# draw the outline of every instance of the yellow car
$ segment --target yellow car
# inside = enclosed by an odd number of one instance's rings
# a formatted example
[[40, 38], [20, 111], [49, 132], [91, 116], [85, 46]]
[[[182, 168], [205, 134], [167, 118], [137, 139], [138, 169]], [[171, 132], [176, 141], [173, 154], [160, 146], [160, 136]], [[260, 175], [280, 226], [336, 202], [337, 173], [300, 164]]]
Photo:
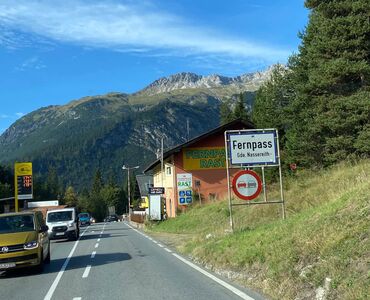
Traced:
[[28, 212], [0, 214], [0, 271], [24, 267], [34, 267], [39, 271], [43, 270], [44, 263], [50, 263], [50, 242], [48, 238], [48, 227], [46, 226], [41, 212], [37, 211], [26, 211]]

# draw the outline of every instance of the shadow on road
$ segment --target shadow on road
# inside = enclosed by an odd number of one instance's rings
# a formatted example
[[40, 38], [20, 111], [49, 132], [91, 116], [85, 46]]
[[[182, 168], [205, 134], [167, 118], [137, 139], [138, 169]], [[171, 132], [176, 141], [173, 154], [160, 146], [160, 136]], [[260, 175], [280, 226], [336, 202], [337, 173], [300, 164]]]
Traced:
[[[120, 262], [125, 261], [132, 259], [131, 255], [127, 253], [117, 253], [96, 254], [94, 259], [92, 260], [90, 255], [75, 256], [71, 258], [67, 266], [66, 271], [70, 270], [79, 269], [84, 269], [87, 265], [98, 266]], [[14, 278], [32, 275], [36, 274], [35, 270], [31, 268], [20, 269], [7, 271], [3, 273], [0, 272], [0, 278]], [[45, 265], [44, 270], [41, 274], [50, 274], [59, 272], [66, 259], [65, 257], [61, 259], [52, 259], [50, 265]]]

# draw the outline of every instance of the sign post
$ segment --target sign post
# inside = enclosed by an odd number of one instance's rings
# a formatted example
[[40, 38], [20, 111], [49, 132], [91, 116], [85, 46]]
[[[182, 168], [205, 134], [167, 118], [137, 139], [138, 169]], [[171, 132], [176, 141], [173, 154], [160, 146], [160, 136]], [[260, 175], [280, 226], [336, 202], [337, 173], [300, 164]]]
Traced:
[[[234, 228], [232, 212], [232, 207], [238, 205], [265, 204], [271, 204], [280, 203], [282, 206], [282, 216], [285, 220], [285, 208], [283, 191], [282, 176], [279, 147], [278, 134], [277, 129], [253, 129], [249, 130], [233, 130], [225, 131], [226, 167], [227, 171], [228, 185], [229, 208], [230, 214], [230, 225], [232, 232]], [[265, 167], [278, 167], [280, 180], [280, 195], [281, 199], [274, 201], [268, 201], [266, 192], [265, 173]], [[232, 204], [231, 189], [238, 198], [249, 201], [246, 203]], [[237, 173], [234, 177], [232, 183], [230, 183], [230, 173], [229, 169], [235, 169], [238, 168], [245, 169]], [[249, 202], [258, 197], [262, 190], [264, 194], [264, 202]], [[248, 169], [257, 167], [262, 169], [262, 181], [257, 173]]]
[[33, 198], [33, 188], [32, 167], [32, 163], [30, 162], [26, 162], [22, 163], [15, 163], [15, 177], [14, 175], [15, 181], [15, 212], [19, 212], [19, 204], [18, 200], [22, 200], [31, 199]]
[[183, 173], [181, 174], [177, 174], [177, 187], [179, 203], [181, 205], [188, 205], [192, 203], [193, 202], [192, 187], [192, 174], [190, 173]]

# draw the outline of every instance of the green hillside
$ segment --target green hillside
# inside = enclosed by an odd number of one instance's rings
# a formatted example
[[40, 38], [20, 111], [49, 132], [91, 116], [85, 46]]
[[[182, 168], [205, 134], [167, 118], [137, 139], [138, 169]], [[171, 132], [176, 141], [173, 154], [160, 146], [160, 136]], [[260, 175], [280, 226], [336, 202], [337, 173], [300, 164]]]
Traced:
[[[370, 241], [369, 237], [370, 219], [370, 159], [353, 164], [343, 163], [321, 171], [299, 171], [293, 176], [284, 179], [287, 214], [287, 220], [281, 220], [279, 206], [246, 206], [234, 208], [236, 229], [234, 234], [229, 234], [229, 221], [228, 204], [226, 200], [201, 206], [196, 205], [178, 217], [150, 227], [152, 233], [175, 244], [182, 253], [188, 255], [198, 262], [219, 273], [230, 277], [247, 286], [253, 287], [273, 299], [313, 299], [321, 293], [326, 294], [327, 299], [370, 299]], [[279, 192], [277, 187], [272, 187], [268, 192], [271, 197]]]

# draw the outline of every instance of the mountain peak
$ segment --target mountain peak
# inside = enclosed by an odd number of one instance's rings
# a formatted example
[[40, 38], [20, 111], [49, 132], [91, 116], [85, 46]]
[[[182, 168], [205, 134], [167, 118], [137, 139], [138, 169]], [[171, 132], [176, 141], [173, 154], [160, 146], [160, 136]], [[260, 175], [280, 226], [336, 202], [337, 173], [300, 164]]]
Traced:
[[168, 76], [169, 77], [163, 77], [155, 81], [142, 90], [137, 93], [139, 94], [152, 95], [184, 89], [207, 88], [217, 88], [230, 86], [240, 91], [241, 91], [247, 88], [252, 90], [258, 88], [262, 82], [264, 82], [271, 75], [271, 71], [269, 68], [268, 70], [261, 72], [250, 73], [235, 77], [228, 77], [215, 74], [204, 76], [189, 72], [183, 72]]

